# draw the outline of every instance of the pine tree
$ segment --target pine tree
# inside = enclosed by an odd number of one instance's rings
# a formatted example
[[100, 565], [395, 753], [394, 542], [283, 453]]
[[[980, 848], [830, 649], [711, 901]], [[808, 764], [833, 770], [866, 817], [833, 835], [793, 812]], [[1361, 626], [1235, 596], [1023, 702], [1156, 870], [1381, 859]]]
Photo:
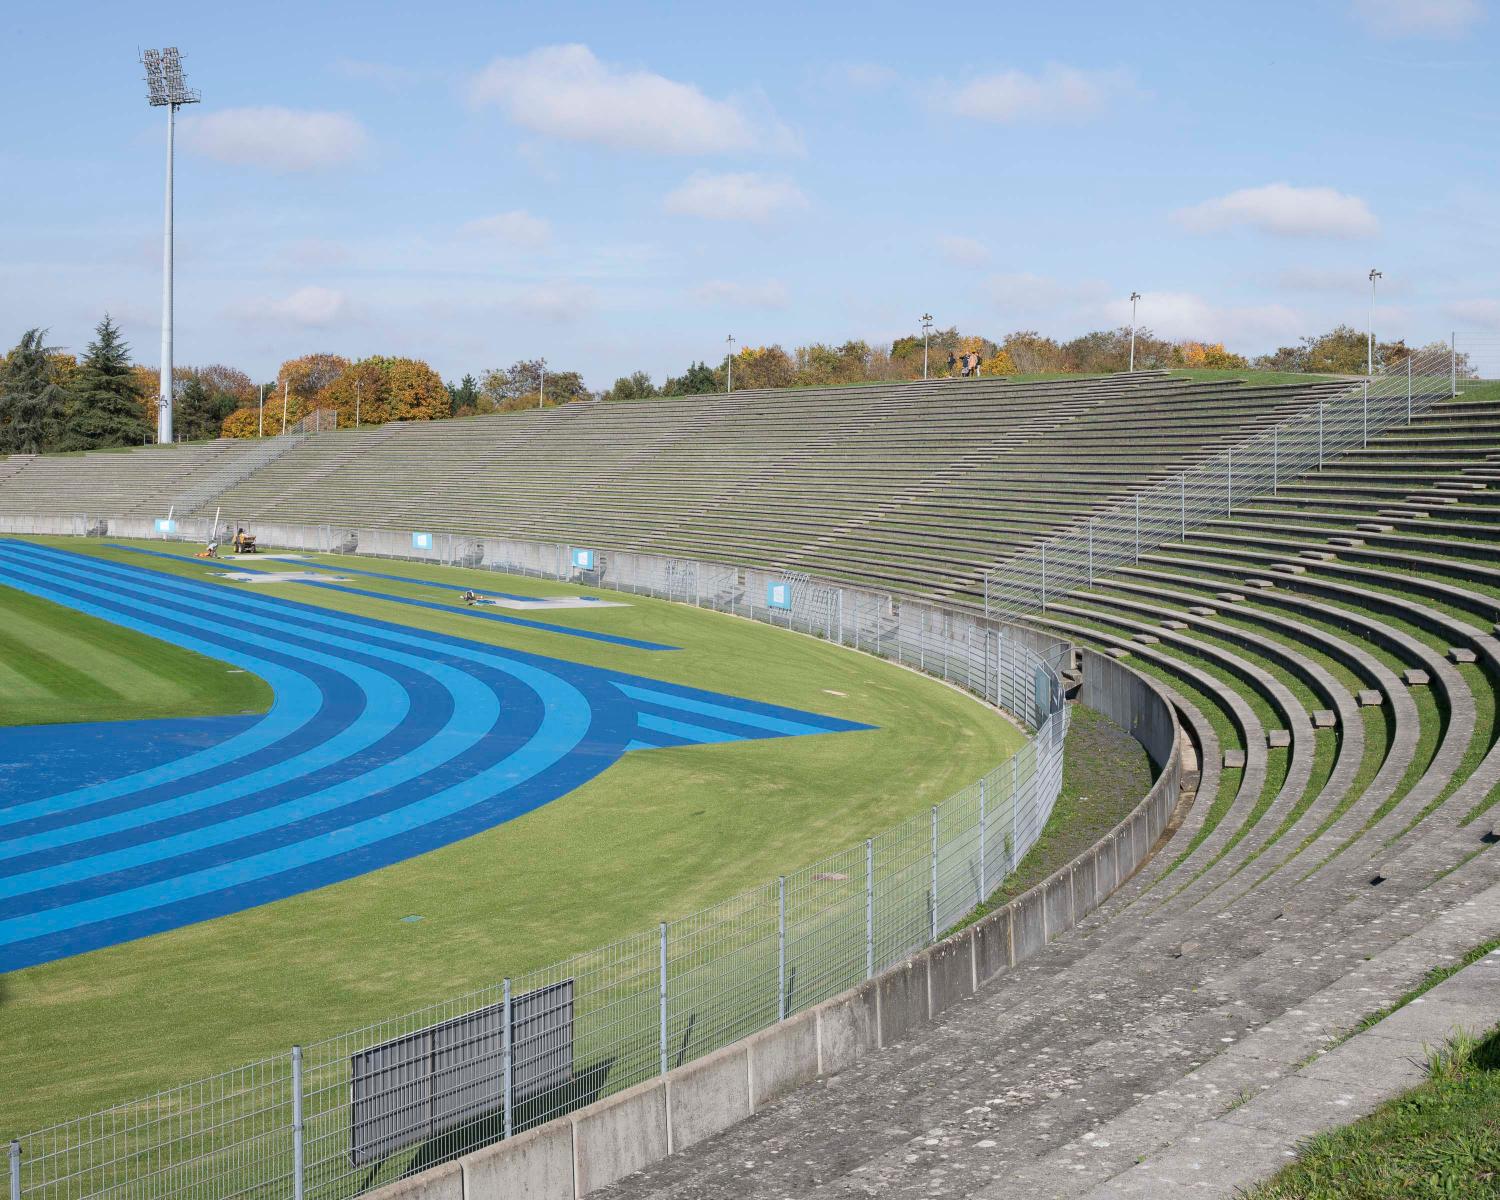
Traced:
[[25, 334], [0, 367], [0, 453], [37, 453], [54, 447], [61, 430], [66, 394], [59, 383], [54, 349], [45, 345], [46, 330], [34, 327]]
[[151, 432], [142, 417], [141, 392], [130, 362], [129, 347], [107, 314], [97, 327], [95, 338], [80, 363], [70, 394], [63, 445], [67, 450], [143, 444]]

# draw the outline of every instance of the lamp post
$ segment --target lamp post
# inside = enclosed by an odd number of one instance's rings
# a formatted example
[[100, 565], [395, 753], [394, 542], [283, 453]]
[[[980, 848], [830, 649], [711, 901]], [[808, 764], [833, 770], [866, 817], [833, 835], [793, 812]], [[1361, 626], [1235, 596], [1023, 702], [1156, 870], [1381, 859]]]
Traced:
[[924, 381], [928, 379], [928, 350], [930, 330], [932, 326], [932, 317], [930, 313], [924, 312], [921, 317], [921, 322], [924, 338], [923, 342], [924, 348], [923, 373], [922, 377]]
[[355, 384], [356, 396], [356, 429], [360, 428], [361, 418], [361, 401], [362, 385], [361, 381], [356, 380]]
[[1367, 326], [1367, 375], [1373, 375], [1373, 306], [1375, 301], [1376, 281], [1383, 276], [1381, 271], [1375, 269], [1371, 269], [1368, 276], [1371, 286], [1371, 292]]
[[732, 392], [732, 371], [734, 336], [731, 334], [726, 337], [727, 350], [726, 359], [726, 393]]
[[160, 444], [173, 441], [173, 248], [175, 112], [180, 105], [200, 102], [200, 92], [186, 87], [179, 51], [175, 46], [160, 50], [146, 50], [140, 55], [148, 88], [148, 103], [153, 107], [166, 107], [168, 112], [163, 259], [163, 308], [157, 439]]
[[1129, 371], [1134, 372], [1137, 322], [1137, 303], [1141, 297], [1138, 292], [1132, 291], [1130, 298], [1132, 309], [1130, 338]]
[[263, 382], [259, 387], [258, 437], [264, 437], [264, 404], [265, 386]]
[[539, 410], [544, 407], [545, 391], [545, 386], [546, 362], [545, 358], [540, 358], [539, 363], [540, 374], [539, 381]]

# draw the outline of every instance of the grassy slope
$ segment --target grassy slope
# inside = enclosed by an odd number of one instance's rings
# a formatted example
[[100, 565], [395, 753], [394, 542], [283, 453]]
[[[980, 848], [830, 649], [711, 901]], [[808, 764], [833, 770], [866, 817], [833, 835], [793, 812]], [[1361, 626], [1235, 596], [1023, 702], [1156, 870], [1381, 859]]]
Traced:
[[[549, 620], [681, 645], [676, 653], [651, 653], [287, 584], [278, 594], [491, 642], [868, 722], [879, 728], [858, 733], [633, 753], [578, 791], [498, 829], [364, 877], [229, 917], [13, 974], [0, 982], [6, 1034], [0, 1046], [0, 1133], [19, 1130], [184, 1081], [497, 980], [688, 912], [874, 833], [968, 784], [1018, 746], [1021, 733], [967, 696], [926, 677], [808, 638], [725, 616], [631, 596], [629, 608], [543, 614]], [[541, 581], [359, 558], [348, 565], [532, 595], [577, 591]], [[93, 553], [203, 577], [199, 563], [168, 564], [94, 546]], [[358, 586], [433, 599], [432, 591], [360, 578]]]
[[0, 588], [0, 726], [180, 716], [198, 716], [266, 711], [272, 699], [269, 687], [254, 675], [231, 672], [225, 664], [97, 619], [78, 614], [13, 589]]
[[1247, 1200], [1371, 1200], [1400, 1197], [1406, 1200], [1500, 1197], [1500, 1033], [1498, 1029], [1482, 1040], [1460, 1039], [1432, 1058], [1428, 1081], [1355, 1123], [1309, 1139], [1297, 1160], [1248, 1195]]

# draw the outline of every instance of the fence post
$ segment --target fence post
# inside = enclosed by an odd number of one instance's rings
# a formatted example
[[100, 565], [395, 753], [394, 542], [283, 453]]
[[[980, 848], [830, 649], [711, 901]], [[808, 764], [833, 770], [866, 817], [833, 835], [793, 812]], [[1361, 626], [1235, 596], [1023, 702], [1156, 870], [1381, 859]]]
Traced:
[[292, 1080], [293, 1187], [294, 1200], [303, 1200], [305, 1183], [305, 1153], [303, 1099], [303, 1054], [301, 1045], [294, 1045], [291, 1052]]
[[786, 878], [781, 875], [778, 879], [778, 1000], [777, 1004], [778, 1020], [785, 1020], [787, 1014], [786, 1009]]
[[511, 1138], [513, 1130], [513, 1080], [514, 1076], [513, 1007], [512, 980], [508, 977], [503, 980], [503, 1024], [502, 1039], [503, 1061], [503, 1137]]
[[1320, 400], [1318, 406], [1318, 470], [1321, 471], [1323, 467], [1324, 421], [1324, 402]]
[[1279, 487], [1279, 426], [1273, 426], [1273, 495], [1277, 494]]
[[1368, 380], [1366, 380], [1363, 386], [1362, 405], [1362, 448], [1367, 448], [1368, 434]]
[[1011, 847], [1008, 865], [1008, 873], [1014, 871], [1019, 863], [1018, 824], [1018, 813], [1020, 797], [1019, 780], [1019, 762], [1017, 757], [1013, 756], [1011, 760], [1012, 787], [1011, 794], [1012, 798]]
[[873, 907], [873, 839], [867, 839], [865, 844], [866, 854], [865, 904], [866, 948], [866, 967], [867, 979], [874, 977], [875, 965]]
[[667, 924], [663, 920], [659, 926], [660, 949], [659, 954], [659, 1016], [660, 1068], [662, 1076], [668, 1074], [668, 1052], [667, 1043], [668, 1021], [667, 958]]
[[1046, 543], [1044, 540], [1040, 545], [1041, 581], [1040, 607], [1044, 612], [1046, 607]]
[[979, 857], [978, 879], [979, 903], [982, 904], [987, 895], [986, 884], [986, 817], [987, 777], [979, 780], [978, 859]]
[[930, 907], [931, 925], [931, 940], [936, 943], [938, 924], [938, 806], [934, 805], [931, 809], [931, 901]]
[[9, 1194], [12, 1200], [20, 1200], [21, 1194], [21, 1161], [22, 1151], [19, 1139], [15, 1139], [10, 1142], [9, 1151]]
[[1408, 382], [1406, 402], [1406, 423], [1410, 426], [1412, 419], [1413, 365], [1413, 355], [1408, 354], [1407, 358], [1408, 372]]
[[1140, 539], [1140, 495], [1138, 491], [1134, 497], [1135, 515], [1134, 552], [1134, 560], [1137, 565], [1139, 561]]
[[1185, 544], [1186, 540], [1186, 473], [1179, 474], [1180, 490], [1181, 541]]
[[1094, 523], [1096, 518], [1090, 517], [1087, 527], [1088, 549], [1088, 581], [1091, 586], [1093, 582]]
[[1227, 451], [1227, 515], [1232, 517], [1233, 503], [1233, 453], [1232, 448]]

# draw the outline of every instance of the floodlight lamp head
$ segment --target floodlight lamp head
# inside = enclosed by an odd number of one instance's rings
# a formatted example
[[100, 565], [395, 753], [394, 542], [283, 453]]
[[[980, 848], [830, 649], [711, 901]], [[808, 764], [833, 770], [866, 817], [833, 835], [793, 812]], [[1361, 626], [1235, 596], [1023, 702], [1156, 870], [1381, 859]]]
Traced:
[[201, 96], [200, 91], [186, 87], [180, 52], [176, 47], [167, 47], [160, 51], [149, 49], [141, 53], [140, 60], [145, 70], [145, 76], [148, 87], [148, 103], [152, 106], [177, 106], [200, 102]]
[[1135, 302], [1142, 298], [1139, 292], [1132, 291], [1132, 292], [1129, 298], [1131, 302]]
[[1368, 277], [1372, 283], [1376, 280], [1383, 277], [1383, 273], [1380, 271], [1375, 269], [1371, 269]]

